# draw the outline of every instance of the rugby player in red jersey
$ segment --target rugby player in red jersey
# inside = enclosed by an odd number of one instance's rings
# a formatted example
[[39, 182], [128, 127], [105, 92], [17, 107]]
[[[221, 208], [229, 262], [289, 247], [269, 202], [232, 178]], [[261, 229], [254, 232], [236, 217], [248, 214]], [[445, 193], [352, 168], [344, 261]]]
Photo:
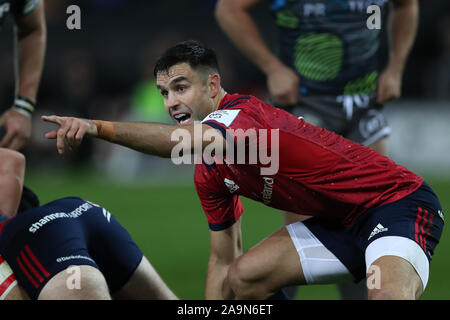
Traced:
[[[221, 87], [218, 64], [214, 51], [195, 41], [186, 41], [169, 48], [156, 63], [155, 72], [158, 87], [164, 98], [166, 110], [177, 124], [185, 129], [181, 132], [174, 126], [155, 123], [123, 123], [44, 115], [43, 120], [58, 124], [60, 128], [45, 135], [48, 139], [56, 139], [58, 153], [64, 153], [66, 146], [73, 148], [80, 144], [84, 136], [96, 137], [146, 153], [166, 157], [174, 156], [173, 149], [181, 150], [184, 154], [197, 152], [203, 159], [196, 166], [194, 182], [209, 224], [211, 249], [207, 275], [206, 299], [260, 299], [285, 297], [280, 289], [287, 286], [355, 280], [368, 276], [368, 295], [370, 299], [418, 299], [428, 283], [429, 262], [439, 241], [443, 227], [442, 209], [435, 194], [422, 178], [375, 151], [321, 128], [313, 126], [284, 111], [268, 105], [252, 96], [229, 94]], [[282, 228], [242, 254], [240, 218], [243, 212], [240, 196], [247, 197], [275, 208], [314, 217], [306, 221], [295, 223]], [[215, 133], [215, 148], [211, 148], [211, 127]], [[240, 151], [244, 150], [245, 163], [239, 162]], [[182, 142], [172, 137], [184, 135]], [[256, 162], [253, 153], [258, 148]]]
[[109, 211], [95, 204], [76, 197], [69, 197], [56, 200], [40, 206], [38, 197], [26, 187], [22, 191], [25, 160], [23, 156], [15, 151], [0, 149], [3, 160], [0, 164], [0, 195], [16, 193], [9, 197], [2, 197], [0, 204], [0, 300], [45, 299], [75, 299], [79, 300], [104, 299], [176, 299], [174, 293], [170, 290], [126, 231]]

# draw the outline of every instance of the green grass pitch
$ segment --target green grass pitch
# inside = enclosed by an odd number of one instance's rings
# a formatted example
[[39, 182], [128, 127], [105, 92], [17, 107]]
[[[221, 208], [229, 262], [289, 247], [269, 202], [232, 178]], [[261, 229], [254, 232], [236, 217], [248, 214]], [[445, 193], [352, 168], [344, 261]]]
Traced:
[[[43, 203], [65, 196], [79, 196], [102, 205], [112, 212], [128, 231], [172, 290], [182, 299], [203, 299], [205, 278], [209, 248], [208, 226], [193, 186], [189, 187], [126, 186], [112, 183], [98, 175], [78, 174], [65, 175], [55, 174], [51, 175], [30, 172], [26, 179], [26, 184], [37, 192]], [[282, 216], [280, 212], [250, 200], [242, 199], [246, 211], [243, 217], [243, 241], [244, 249], [250, 248], [268, 235], [281, 227]], [[449, 287], [450, 283], [449, 267], [450, 263], [450, 248], [448, 231], [445, 229], [432, 261], [429, 283], [422, 299], [450, 299]], [[296, 299], [339, 299], [335, 285], [302, 287]], [[450, 180], [430, 180], [429, 182], [435, 190], [440, 198], [445, 214], [450, 207]]]

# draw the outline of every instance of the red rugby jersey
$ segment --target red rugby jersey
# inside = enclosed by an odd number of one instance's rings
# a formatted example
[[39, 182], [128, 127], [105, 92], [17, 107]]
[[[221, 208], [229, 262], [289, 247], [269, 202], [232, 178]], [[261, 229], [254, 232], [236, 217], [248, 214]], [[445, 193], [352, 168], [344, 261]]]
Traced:
[[257, 131], [256, 139], [245, 143], [248, 152], [250, 146], [265, 142], [269, 150], [276, 145], [277, 141], [273, 139], [264, 139], [261, 129], [266, 129], [270, 138], [270, 129], [278, 129], [279, 161], [278, 171], [271, 175], [261, 175], [261, 168], [266, 167], [261, 161], [241, 164], [235, 158], [225, 157], [223, 163], [217, 160], [210, 165], [205, 162], [196, 165], [194, 181], [202, 206], [212, 230], [222, 230], [232, 225], [244, 212], [239, 196], [244, 196], [278, 209], [305, 215], [326, 217], [338, 221], [347, 226], [368, 209], [398, 200], [417, 190], [423, 182], [422, 178], [375, 151], [324, 129], [309, 124], [285, 111], [269, 105], [254, 97], [235, 94], [227, 95], [222, 99], [219, 109], [208, 116], [201, 122], [221, 131], [224, 136], [230, 132], [237, 144], [237, 135], [231, 131], [238, 129]]

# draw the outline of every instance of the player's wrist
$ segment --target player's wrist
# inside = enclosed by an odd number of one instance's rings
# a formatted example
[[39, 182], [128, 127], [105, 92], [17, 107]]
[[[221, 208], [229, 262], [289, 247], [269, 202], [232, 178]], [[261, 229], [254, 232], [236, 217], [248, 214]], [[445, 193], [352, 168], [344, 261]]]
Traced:
[[112, 140], [115, 130], [113, 122], [108, 121], [96, 120], [92, 120], [97, 130], [97, 137], [100, 138], [107, 140]]
[[391, 72], [401, 76], [405, 67], [405, 59], [401, 57], [398, 57], [394, 56], [389, 62], [387, 69], [389, 69]]
[[22, 114], [26, 116], [31, 117], [33, 113], [35, 110], [36, 103], [30, 99], [20, 96], [16, 96], [16, 97], [12, 106], [11, 109]]
[[261, 69], [266, 76], [268, 76], [284, 68], [285, 67], [284, 65], [278, 58], [274, 57], [271, 61], [266, 61], [260, 65]]

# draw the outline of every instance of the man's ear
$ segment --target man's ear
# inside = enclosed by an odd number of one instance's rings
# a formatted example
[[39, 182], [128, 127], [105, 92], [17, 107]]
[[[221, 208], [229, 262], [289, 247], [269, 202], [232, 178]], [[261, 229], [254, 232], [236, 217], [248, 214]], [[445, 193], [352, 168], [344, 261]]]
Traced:
[[220, 75], [216, 73], [214, 73], [208, 76], [207, 84], [209, 92], [210, 97], [213, 99], [220, 93], [221, 83]]

